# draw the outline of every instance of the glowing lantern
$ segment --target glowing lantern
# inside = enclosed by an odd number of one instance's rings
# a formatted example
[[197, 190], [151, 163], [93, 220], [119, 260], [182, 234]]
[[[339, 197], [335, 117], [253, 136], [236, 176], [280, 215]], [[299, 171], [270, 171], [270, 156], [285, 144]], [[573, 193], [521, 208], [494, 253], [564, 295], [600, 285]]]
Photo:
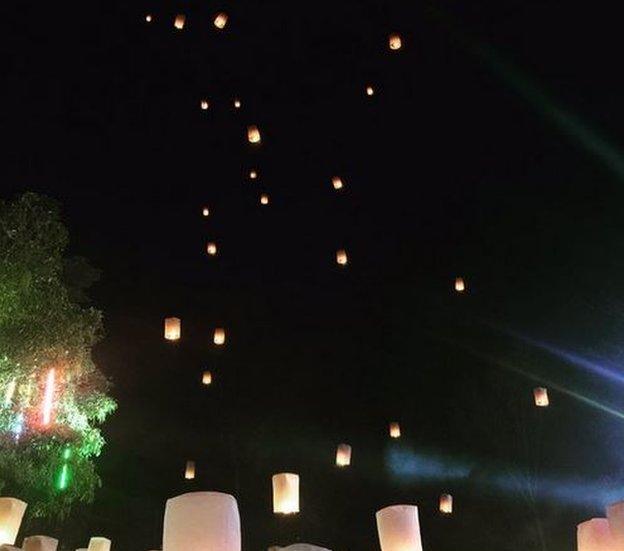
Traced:
[[464, 292], [465, 290], [465, 283], [463, 278], [461, 277], [457, 277], [454, 284], [454, 288], [456, 292]]
[[14, 545], [22, 520], [25, 511], [27, 507], [27, 503], [15, 498], [7, 497], [0, 497], [0, 545], [5, 544]]
[[58, 544], [58, 540], [50, 537], [44, 536], [32, 536], [24, 539], [22, 546], [23, 551], [56, 551]]
[[227, 24], [228, 20], [228, 15], [224, 12], [219, 12], [215, 17], [213, 22], [215, 27], [219, 29], [224, 29]]
[[400, 424], [397, 422], [391, 422], [389, 426], [389, 433], [391, 438], [399, 438], [401, 437], [401, 433]]
[[595, 518], [582, 523], [577, 526], [577, 551], [617, 551], [616, 540], [609, 525], [609, 521], [605, 518]]
[[208, 217], [210, 213], [210, 212], [208, 207], [204, 207], [202, 210], [202, 214], [204, 217]]
[[212, 376], [211, 372], [207, 370], [208, 371], [204, 371], [202, 377], [202, 384], [206, 385], [207, 386], [211, 384], [212, 382]]
[[343, 183], [341, 178], [337, 176], [333, 176], [335, 177], [332, 177], [332, 183], [333, 187], [335, 190], [339, 190], [343, 188]]
[[236, 500], [232, 495], [216, 492], [196, 492], [181, 495], [167, 500], [164, 518], [163, 543], [163, 551], [241, 551], [240, 519]]
[[111, 540], [103, 537], [92, 537], [89, 542], [88, 551], [110, 551], [111, 547]]
[[258, 175], [256, 170], [251, 170], [249, 173], [249, 178], [252, 179], [256, 179]]
[[299, 512], [299, 475], [291, 473], [279, 473], [272, 476], [273, 498], [273, 509], [274, 513], [285, 514], [293, 514]]
[[216, 328], [214, 331], [213, 340], [214, 344], [219, 346], [224, 344], [225, 342], [225, 330], [222, 328]]
[[370, 85], [366, 87], [366, 95], [369, 96], [373, 96], [374, 94], [374, 88]]
[[51, 368], [47, 373], [42, 408], [42, 422], [44, 426], [48, 426], [51, 421], [55, 388], [55, 369]]
[[535, 405], [538, 407], [545, 407], [549, 406], [548, 390], [542, 387], [538, 387], [533, 390]]
[[241, 101], [237, 98], [235, 98], [233, 102], [234, 107], [237, 109], [239, 109], [241, 106]]
[[174, 317], [165, 318], [164, 325], [164, 337], [166, 340], [175, 341], [180, 339], [181, 333], [181, 319]]
[[418, 512], [418, 508], [413, 505], [395, 505], [379, 510], [376, 514], [377, 528], [381, 549], [383, 551], [422, 551]]
[[204, 99], [200, 101], [200, 106], [202, 110], [206, 110], [209, 108], [209, 104], [208, 100]]
[[260, 203], [263, 205], [268, 205], [269, 203], [269, 198], [268, 194], [261, 194], [260, 199]]
[[388, 44], [389, 42], [389, 48], [392, 50], [398, 50], [402, 48], [402, 41], [401, 36], [397, 33], [393, 33], [389, 35]]
[[149, 23], [152, 22], [152, 16], [151, 14], [147, 14], [145, 17], [145, 21]]
[[195, 477], [195, 461], [189, 460], [186, 462], [185, 473], [185, 479], [188, 480], [193, 480]]
[[452, 495], [448, 494], [441, 494], [439, 502], [439, 509], [441, 513], [446, 514], [451, 514], [453, 511], [453, 499]]
[[217, 253], [217, 246], [215, 242], [208, 242], [206, 250], [208, 255], [215, 256]]
[[347, 444], [341, 444], [337, 447], [336, 456], [336, 465], [339, 467], [349, 466], [351, 462], [351, 458], [352, 450], [351, 446]]
[[347, 265], [348, 261], [346, 250], [342, 249], [339, 249], [336, 253], [336, 262], [340, 265]]
[[611, 531], [620, 549], [624, 549], [624, 500], [607, 506], [607, 516]]
[[247, 136], [249, 143], [255, 144], [261, 142], [261, 137], [259, 129], [256, 125], [249, 125], [247, 128]]
[[186, 16], [182, 14], [178, 14], [175, 18], [174, 23], [174, 27], [179, 30], [182, 30], [184, 27], [186, 19]]

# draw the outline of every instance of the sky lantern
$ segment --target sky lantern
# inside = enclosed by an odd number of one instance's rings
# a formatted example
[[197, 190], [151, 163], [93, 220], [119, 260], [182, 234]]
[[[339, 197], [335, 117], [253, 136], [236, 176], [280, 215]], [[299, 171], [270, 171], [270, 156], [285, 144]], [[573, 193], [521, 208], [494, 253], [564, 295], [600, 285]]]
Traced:
[[336, 262], [340, 265], [345, 266], [343, 265], [347, 265], [348, 261], [346, 250], [342, 249], [338, 249], [336, 253]]
[[336, 466], [341, 467], [349, 466], [351, 462], [352, 449], [350, 445], [342, 443], [338, 445], [336, 453]]
[[607, 507], [607, 516], [611, 531], [620, 549], [624, 549], [624, 500], [616, 503], [612, 504]]
[[339, 190], [343, 188], [344, 187], [342, 179], [338, 176], [334, 176], [333, 178], [332, 176], [332, 183], [333, 187], [335, 190]]
[[211, 384], [212, 382], [212, 376], [211, 371], [207, 370], [203, 372], [202, 377], [202, 384], [207, 386]]
[[210, 213], [210, 212], [208, 207], [203, 207], [202, 211], [202, 215], [205, 217], [208, 217]]
[[229, 551], [241, 551], [241, 540], [240, 519], [236, 499], [228, 494], [217, 492], [191, 492], [167, 500], [164, 518], [163, 541], [163, 551], [204, 551], [208, 550]]
[[184, 478], [187, 480], [193, 480], [195, 477], [196, 468], [195, 461], [191, 460], [189, 460], [186, 462]]
[[618, 551], [616, 544], [616, 540], [610, 528], [609, 521], [605, 518], [595, 518], [582, 523], [577, 526], [577, 551]]
[[170, 317], [164, 319], [164, 339], [171, 341], [176, 341], [180, 339], [181, 333], [181, 319], [174, 317]]
[[16, 498], [6, 497], [0, 497], [0, 544], [14, 545], [19, 531], [24, 513], [28, 504]]
[[177, 14], [174, 20], [174, 27], [179, 30], [182, 30], [184, 27], [186, 19], [186, 16], [183, 14]]
[[291, 514], [298, 513], [300, 509], [299, 504], [299, 475], [292, 473], [279, 473], [272, 476], [273, 500], [273, 512], [279, 514]]
[[260, 201], [261, 205], [268, 205], [269, 203], [269, 198], [268, 194], [264, 193], [260, 195]]
[[453, 498], [451, 494], [441, 494], [439, 501], [439, 511], [444, 514], [451, 514], [453, 511]]
[[249, 142], [249, 143], [256, 144], [261, 142], [261, 137], [260, 132], [258, 126], [254, 125], [249, 125], [247, 128], [247, 138]]
[[202, 99], [200, 103], [201, 110], [207, 110], [209, 107], [209, 101], [206, 99]]
[[391, 438], [400, 438], [401, 436], [401, 432], [400, 425], [399, 423], [395, 421], [396, 422], [391, 422], [389, 425], [389, 434]]
[[257, 179], [258, 175], [257, 171], [255, 169], [251, 169], [249, 173], [249, 178], [252, 179]]
[[402, 41], [401, 36], [397, 33], [391, 33], [389, 36], [388, 40], [389, 48], [392, 50], [400, 50], [402, 47]]
[[149, 23], [152, 22], [153, 19], [151, 14], [147, 14], [145, 17], [145, 21]]
[[42, 405], [42, 424], [46, 426], [50, 425], [52, 417], [52, 413], [54, 402], [55, 386], [56, 372], [54, 368], [50, 368], [47, 372], [45, 380], [44, 395]]
[[58, 540], [47, 536], [31, 536], [24, 539], [22, 546], [22, 551], [56, 551], [58, 544]]
[[235, 109], [239, 109], [241, 106], [241, 100], [237, 98], [236, 98], [233, 100], [233, 104]]
[[223, 328], [216, 328], [214, 331], [213, 340], [214, 344], [219, 346], [224, 345], [225, 341], [225, 329]]
[[103, 537], [92, 537], [90, 539], [87, 551], [110, 551], [111, 547], [111, 540]]
[[369, 96], [373, 96], [374, 94], [374, 88], [370, 85], [369, 84], [366, 88], [366, 95]]
[[413, 505], [395, 505], [381, 509], [376, 513], [377, 529], [380, 543], [381, 551], [422, 551], [422, 547], [419, 523], [418, 508]]
[[463, 278], [461, 277], [457, 277], [455, 278], [454, 287], [455, 291], [459, 293], [464, 292], [466, 287], [465, 286], [465, 282]]
[[216, 28], [221, 30], [224, 29], [227, 24], [228, 20], [228, 16], [227, 13], [223, 12], [218, 12], [220, 13], [217, 13], [213, 21], [213, 23]]
[[207, 244], [206, 251], [207, 249], [207, 254], [211, 256], [215, 256], [217, 253], [217, 246], [215, 242], [208, 242]]
[[533, 392], [535, 405], [538, 407], [549, 407], [549, 401], [548, 392], [547, 388], [542, 387], [538, 387], [533, 390]]

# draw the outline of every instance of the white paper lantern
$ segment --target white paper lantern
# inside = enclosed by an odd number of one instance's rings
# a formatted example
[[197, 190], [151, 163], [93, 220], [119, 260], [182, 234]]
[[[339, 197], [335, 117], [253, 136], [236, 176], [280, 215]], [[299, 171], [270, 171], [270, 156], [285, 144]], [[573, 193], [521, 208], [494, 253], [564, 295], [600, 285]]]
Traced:
[[299, 475], [292, 473], [279, 473], [272, 476], [273, 498], [273, 509], [274, 513], [285, 514], [293, 514], [299, 512]]
[[177, 14], [175, 18], [174, 23], [174, 27], [179, 30], [182, 30], [184, 27], [186, 19], [186, 16], [183, 14]]
[[181, 319], [174, 317], [165, 318], [164, 323], [164, 337], [166, 340], [175, 341], [180, 339], [181, 333]]
[[373, 96], [374, 94], [374, 89], [372, 86], [368, 85], [366, 88], [366, 95], [369, 96]]
[[348, 264], [348, 258], [347, 253], [345, 249], [338, 249], [336, 253], [336, 261], [338, 265], [344, 266]]
[[400, 438], [401, 436], [401, 431], [400, 424], [397, 422], [391, 422], [389, 425], [389, 434], [391, 438]]
[[209, 370], [205, 370], [202, 375], [202, 384], [207, 386], [211, 384], [212, 382], [212, 374]]
[[422, 551], [418, 512], [418, 508], [413, 505], [393, 505], [380, 510], [376, 514], [377, 527], [381, 549], [383, 551]]
[[196, 472], [196, 468], [195, 461], [189, 460], [186, 462], [185, 471], [185, 479], [188, 480], [193, 480], [195, 477]]
[[335, 177], [332, 177], [332, 185], [335, 190], [339, 190], [343, 188], [344, 184], [341, 177], [337, 176], [333, 176]]
[[400, 50], [402, 47], [402, 40], [401, 36], [397, 33], [393, 33], [389, 35], [388, 42], [389, 48], [392, 50]]
[[609, 522], [606, 518], [595, 518], [582, 523], [577, 526], [577, 551], [618, 551], [615, 539], [610, 529]]
[[454, 288], [456, 292], [461, 293], [465, 291], [466, 287], [464, 279], [461, 277], [456, 277], [455, 280], [454, 284]]
[[236, 500], [232, 495], [216, 492], [196, 492], [185, 494], [169, 499], [166, 504], [164, 519], [163, 544], [163, 551], [241, 551], [240, 519]]
[[227, 24], [229, 18], [227, 13], [223, 12], [218, 12], [220, 13], [217, 13], [213, 21], [213, 23], [216, 28], [221, 30], [224, 29]]
[[24, 539], [22, 546], [23, 551], [56, 551], [58, 544], [58, 540], [47, 536], [32, 536]]
[[15, 498], [7, 497], [0, 497], [0, 544], [14, 545], [22, 520], [25, 511], [27, 507], [27, 503]]
[[533, 390], [535, 406], [539, 407], [548, 407], [549, 403], [548, 390], [542, 387], [538, 387]]
[[255, 144], [261, 142], [261, 135], [258, 126], [254, 125], [249, 125], [247, 128], [247, 136], [249, 143]]
[[225, 333], [225, 329], [223, 328], [217, 328], [214, 330], [213, 339], [213, 343], [216, 345], [220, 346], [224, 345], [226, 336]]
[[103, 537], [92, 537], [89, 542], [88, 546], [87, 551], [110, 551], [111, 547], [111, 540]]
[[611, 531], [621, 549], [624, 549], [624, 500], [610, 505], [607, 509], [607, 516], [610, 526]]
[[439, 502], [439, 511], [444, 514], [451, 514], [453, 511], [453, 499], [452, 495], [448, 494], [441, 494]]
[[336, 466], [342, 467], [349, 466], [351, 462], [351, 458], [352, 450], [351, 446], [347, 444], [341, 444], [337, 446], [336, 457]]

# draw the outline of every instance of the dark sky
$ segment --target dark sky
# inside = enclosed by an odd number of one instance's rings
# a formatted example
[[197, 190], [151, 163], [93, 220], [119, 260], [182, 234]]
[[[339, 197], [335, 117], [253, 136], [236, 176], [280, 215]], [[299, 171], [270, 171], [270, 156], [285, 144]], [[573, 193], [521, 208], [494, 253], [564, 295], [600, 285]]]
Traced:
[[[120, 551], [159, 547], [164, 499], [188, 490], [211, 489], [233, 492], [239, 501], [246, 551], [301, 539], [340, 551], [377, 549], [374, 511], [399, 501], [419, 504], [426, 550], [540, 549], [540, 527], [547, 549], [572, 549], [576, 522], [599, 515], [608, 498], [624, 497], [623, 419], [597, 406], [624, 411], [623, 384], [592, 369], [597, 365], [620, 377], [624, 262], [623, 186], [621, 45], [616, 13], [554, 2], [286, 2], [228, 3], [107, 0], [70, 5], [16, 1], [3, 17], [9, 65], [4, 84], [2, 197], [33, 189], [60, 200], [71, 235], [71, 253], [86, 256], [103, 273], [91, 296], [105, 315], [107, 335], [94, 354], [102, 370], [112, 378], [120, 409], [104, 426], [108, 444], [98, 463], [104, 483], [93, 505], [79, 508], [63, 526], [27, 525], [62, 537], [69, 550], [86, 543], [92, 533], [111, 535]], [[302, 474], [302, 512], [296, 519], [275, 519], [271, 512], [270, 476], [286, 469]], [[162, 319], [170, 314], [183, 318], [183, 340], [173, 347], [162, 340]], [[343, 441], [353, 444], [353, 468], [338, 473], [333, 463], [336, 444]], [[534, 409], [531, 392], [539, 379], [550, 383], [552, 408]], [[443, 491], [455, 494], [456, 514], [443, 520], [436, 512], [437, 498]], [[516, 474], [530, 472], [536, 499], [525, 499], [515, 486]], [[245, 142], [246, 124], [259, 124], [264, 142], [255, 148]], [[227, 327], [227, 346], [217, 352], [210, 342], [214, 326]], [[387, 421], [400, 419], [405, 437], [398, 443], [387, 440]], [[197, 460], [198, 477], [191, 484], [181, 479], [186, 458]], [[231, 16], [226, 31], [216, 32], [211, 19], [222, 8]], [[393, 30], [403, 34], [404, 49], [390, 53], [386, 38]], [[585, 363], [547, 353], [536, 342], [591, 360]], [[460, 297], [451, 290], [455, 275], [465, 276], [469, 291]], [[334, 260], [338, 247], [349, 251], [349, 267], [339, 269]], [[215, 383], [207, 390], [198, 383], [203, 369], [212, 369]], [[346, 188], [337, 194], [330, 185], [333, 174], [342, 175]], [[187, 14], [185, 31], [173, 30], [173, 15]], [[219, 242], [218, 258], [204, 253], [207, 240]], [[260, 192], [271, 194], [268, 208], [257, 204]], [[244, 176], [254, 166], [261, 176], [253, 183]], [[367, 83], [377, 89], [373, 99], [363, 94]], [[203, 96], [211, 100], [208, 112], [198, 109]], [[206, 203], [213, 213], [207, 220], [200, 215]], [[243, 101], [241, 110], [231, 108], [234, 96]]]

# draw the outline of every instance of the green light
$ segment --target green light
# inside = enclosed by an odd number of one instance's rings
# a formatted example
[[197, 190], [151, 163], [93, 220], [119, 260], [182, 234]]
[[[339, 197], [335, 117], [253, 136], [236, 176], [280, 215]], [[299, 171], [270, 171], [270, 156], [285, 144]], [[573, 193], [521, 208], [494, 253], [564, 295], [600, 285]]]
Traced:
[[69, 460], [71, 457], [71, 449], [69, 446], [65, 448], [63, 452], [63, 456], [62, 456], [64, 460]]
[[58, 489], [60, 490], [64, 490], [67, 488], [69, 480], [69, 468], [67, 463], [65, 463], [62, 467], [58, 483]]

